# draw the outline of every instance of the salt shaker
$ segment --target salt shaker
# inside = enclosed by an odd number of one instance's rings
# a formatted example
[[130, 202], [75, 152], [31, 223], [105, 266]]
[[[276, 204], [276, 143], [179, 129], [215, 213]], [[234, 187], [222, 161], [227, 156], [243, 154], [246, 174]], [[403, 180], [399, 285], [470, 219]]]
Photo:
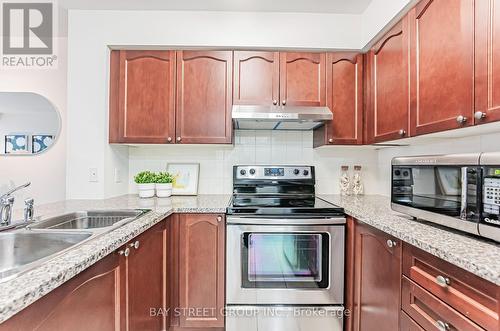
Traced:
[[343, 166], [341, 167], [340, 184], [340, 194], [343, 195], [349, 195], [350, 193], [350, 183], [349, 172], [348, 174], [349, 167], [347, 166]]
[[354, 171], [352, 179], [352, 193], [355, 195], [362, 195], [364, 192], [364, 187], [362, 181], [361, 171], [362, 167], [358, 165], [357, 165], [355, 166], [354, 167]]

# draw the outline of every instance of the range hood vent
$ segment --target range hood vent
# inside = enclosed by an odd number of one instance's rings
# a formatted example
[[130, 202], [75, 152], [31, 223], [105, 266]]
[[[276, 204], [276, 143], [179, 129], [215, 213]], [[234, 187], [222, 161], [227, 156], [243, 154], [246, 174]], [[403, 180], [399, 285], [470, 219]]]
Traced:
[[308, 107], [288, 106], [284, 107], [280, 106], [263, 106], [241, 105], [235, 105], [232, 109], [232, 117], [235, 129], [246, 130], [287, 130], [308, 131], [313, 130], [325, 124], [325, 122], [333, 119], [332, 113], [328, 107]]

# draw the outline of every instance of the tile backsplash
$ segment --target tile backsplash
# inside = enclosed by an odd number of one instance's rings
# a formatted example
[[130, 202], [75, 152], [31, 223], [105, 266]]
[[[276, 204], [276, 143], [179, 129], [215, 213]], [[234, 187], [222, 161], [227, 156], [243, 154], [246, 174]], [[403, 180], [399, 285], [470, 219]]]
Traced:
[[150, 170], [154, 171], [165, 170], [167, 163], [200, 162], [199, 194], [212, 194], [231, 193], [232, 187], [232, 165], [244, 164], [315, 165], [317, 182], [316, 189], [318, 193], [327, 194], [334, 194], [339, 192], [338, 180], [341, 165], [349, 165], [351, 170], [354, 164], [363, 166], [363, 176], [366, 193], [379, 194], [376, 180], [378, 161], [377, 152], [370, 148], [358, 146], [342, 146], [313, 149], [313, 133], [309, 131], [270, 131], [236, 130], [234, 140], [234, 145], [225, 146], [221, 145], [178, 145], [129, 147], [129, 193], [136, 193], [136, 187], [133, 181], [133, 174], [143, 170]]

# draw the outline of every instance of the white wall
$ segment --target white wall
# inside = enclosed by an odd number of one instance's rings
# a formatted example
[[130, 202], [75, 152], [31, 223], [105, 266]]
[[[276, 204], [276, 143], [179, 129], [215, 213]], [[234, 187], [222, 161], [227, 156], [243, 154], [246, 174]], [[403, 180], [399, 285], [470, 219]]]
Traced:
[[234, 146], [204, 146], [200, 145], [194, 146], [179, 145], [131, 147], [129, 151], [130, 156], [129, 161], [130, 176], [129, 183], [129, 193], [136, 193], [136, 187], [132, 180], [133, 175], [142, 170], [149, 170], [156, 171], [165, 170], [168, 162], [200, 163], [199, 193], [208, 194], [232, 193], [232, 166], [238, 164], [245, 164], [312, 165], [316, 167], [317, 184], [316, 189], [318, 193], [331, 194], [339, 193], [338, 179], [341, 165], [349, 165], [352, 171], [354, 165], [362, 165], [365, 185], [368, 193], [377, 193], [377, 152], [369, 147], [332, 147], [312, 149], [312, 132], [288, 131], [236, 131]]

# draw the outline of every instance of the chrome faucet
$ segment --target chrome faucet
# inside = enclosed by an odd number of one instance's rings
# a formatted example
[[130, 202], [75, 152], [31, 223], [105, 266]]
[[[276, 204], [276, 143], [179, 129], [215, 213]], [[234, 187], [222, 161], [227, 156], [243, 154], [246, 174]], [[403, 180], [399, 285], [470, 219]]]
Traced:
[[[12, 215], [13, 205], [15, 200], [12, 194], [19, 190], [29, 186], [32, 182], [28, 182], [24, 184], [14, 188], [8, 191], [0, 196], [0, 227], [10, 226], [12, 221]], [[25, 215], [24, 220], [27, 221], [27, 219], [33, 218], [33, 206], [34, 202], [33, 199], [27, 199], [25, 202]]]

